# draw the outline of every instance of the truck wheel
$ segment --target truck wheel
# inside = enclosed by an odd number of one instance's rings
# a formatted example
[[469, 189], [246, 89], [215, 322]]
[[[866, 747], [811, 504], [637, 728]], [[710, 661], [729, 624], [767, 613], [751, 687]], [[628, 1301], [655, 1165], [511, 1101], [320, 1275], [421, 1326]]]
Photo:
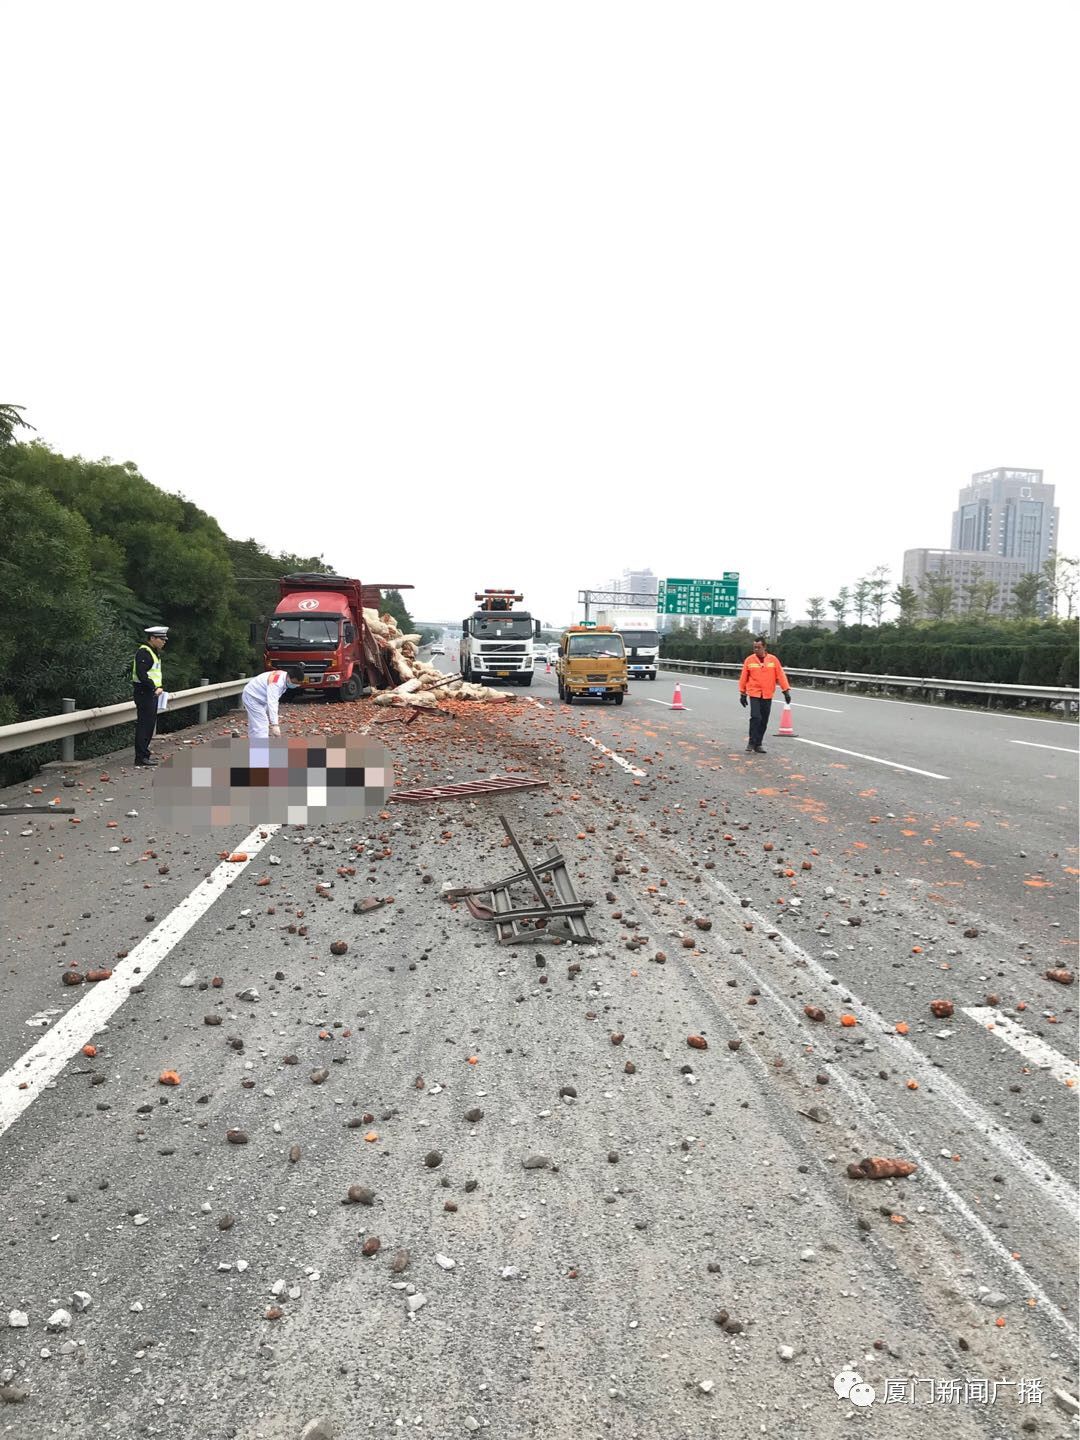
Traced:
[[349, 702], [360, 698], [363, 687], [361, 677], [355, 670], [353, 674], [337, 693], [338, 700], [342, 702]]
[[532, 684], [533, 676], [532, 672], [521, 676], [520, 679], [520, 683], [523, 687], [527, 687]]
[[461, 668], [461, 676], [464, 683], [472, 683], [472, 675], [470, 669], [465, 664]]
[[562, 697], [564, 701], [567, 705], [571, 705], [573, 702], [573, 694], [569, 690], [565, 690]]
[[624, 695], [621, 691], [614, 696], [614, 703], [617, 705], [623, 705]]

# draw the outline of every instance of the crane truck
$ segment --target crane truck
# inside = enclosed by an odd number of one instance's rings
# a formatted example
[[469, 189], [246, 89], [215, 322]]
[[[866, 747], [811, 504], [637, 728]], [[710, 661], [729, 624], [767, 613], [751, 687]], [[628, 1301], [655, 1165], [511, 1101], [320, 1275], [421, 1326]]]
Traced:
[[540, 634], [540, 620], [535, 620], [525, 611], [513, 609], [514, 604], [523, 601], [523, 595], [510, 590], [489, 588], [475, 593], [476, 609], [463, 620], [459, 656], [460, 673], [466, 682], [478, 682], [488, 679], [515, 682], [523, 686], [531, 686], [534, 670], [535, 640]]

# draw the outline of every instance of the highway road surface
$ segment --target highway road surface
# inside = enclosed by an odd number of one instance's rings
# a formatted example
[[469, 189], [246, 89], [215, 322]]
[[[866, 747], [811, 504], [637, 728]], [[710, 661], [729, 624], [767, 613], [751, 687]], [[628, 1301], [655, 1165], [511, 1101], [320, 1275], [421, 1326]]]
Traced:
[[[749, 755], [734, 682], [683, 677], [684, 711], [670, 708], [672, 677], [634, 684], [625, 706], [562, 705], [541, 666], [530, 689], [405, 726], [372, 704], [286, 706], [289, 734], [383, 726], [401, 788], [509, 775], [543, 780], [542, 789], [386, 808], [349, 824], [185, 835], [164, 822], [150, 775], [121, 755], [3, 793], [0, 820], [3, 979], [0, 985], [0, 1436], [317, 1440], [318, 1436], [697, 1437], [1056, 1436], [1075, 1434], [1077, 1314], [1077, 726], [1065, 723], [795, 689], [794, 738], [767, 737], [767, 755]], [[499, 818], [507, 817], [533, 857], [558, 849], [587, 911], [594, 943], [498, 945], [491, 927], [442, 892], [516, 871]], [[18, 818], [15, 806], [57, 794], [77, 817]], [[158, 742], [161, 755], [221, 734], [221, 723]], [[62, 984], [69, 969], [112, 971], [99, 983]]]

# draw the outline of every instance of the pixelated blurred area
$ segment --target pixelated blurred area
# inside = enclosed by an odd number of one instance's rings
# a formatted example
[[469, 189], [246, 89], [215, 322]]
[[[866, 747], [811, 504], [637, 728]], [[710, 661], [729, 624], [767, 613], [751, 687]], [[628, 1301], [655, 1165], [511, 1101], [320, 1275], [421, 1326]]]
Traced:
[[153, 787], [163, 821], [187, 832], [226, 826], [268, 824], [315, 824], [365, 817], [385, 804], [393, 782], [393, 766], [384, 746], [366, 736], [350, 734], [304, 738], [219, 740], [190, 753], [179, 754], [158, 768]]

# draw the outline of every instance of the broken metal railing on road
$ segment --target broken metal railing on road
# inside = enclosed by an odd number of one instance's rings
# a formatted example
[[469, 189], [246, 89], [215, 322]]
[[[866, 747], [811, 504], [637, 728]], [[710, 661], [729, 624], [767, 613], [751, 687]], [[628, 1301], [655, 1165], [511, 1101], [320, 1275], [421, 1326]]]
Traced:
[[[444, 892], [447, 900], [463, 899], [471, 915], [476, 919], [494, 923], [500, 944], [514, 944], [524, 940], [561, 937], [551, 934], [547, 927], [551, 920], [564, 919], [572, 943], [587, 944], [594, 941], [583, 916], [593, 902], [578, 899], [567, 871], [564, 857], [556, 852], [530, 865], [507, 819], [500, 817], [502, 826], [523, 867], [522, 871], [482, 886], [452, 888]], [[514, 903], [510, 887], [530, 882], [537, 899], [530, 904]], [[549, 879], [559, 899], [553, 904], [544, 888], [544, 877]], [[489, 904], [476, 898], [489, 895]]]
[[401, 803], [431, 803], [443, 800], [470, 798], [474, 796], [545, 787], [550, 783], [546, 780], [509, 777], [492, 777], [486, 780], [475, 781], [394, 791], [389, 796], [389, 801]]
[[[842, 683], [846, 689], [851, 684], [861, 684], [877, 688], [899, 688], [955, 692], [1069, 703], [1075, 706], [1080, 702], [1080, 689], [1070, 687], [1019, 685], [991, 682], [925, 677], [871, 674], [862, 672], [841, 672], [785, 667], [785, 673], [791, 678], [805, 679], [811, 683], [819, 681]], [[742, 668], [741, 662], [714, 662], [662, 657], [659, 662], [660, 669], [676, 670], [683, 668], [738, 675]]]

